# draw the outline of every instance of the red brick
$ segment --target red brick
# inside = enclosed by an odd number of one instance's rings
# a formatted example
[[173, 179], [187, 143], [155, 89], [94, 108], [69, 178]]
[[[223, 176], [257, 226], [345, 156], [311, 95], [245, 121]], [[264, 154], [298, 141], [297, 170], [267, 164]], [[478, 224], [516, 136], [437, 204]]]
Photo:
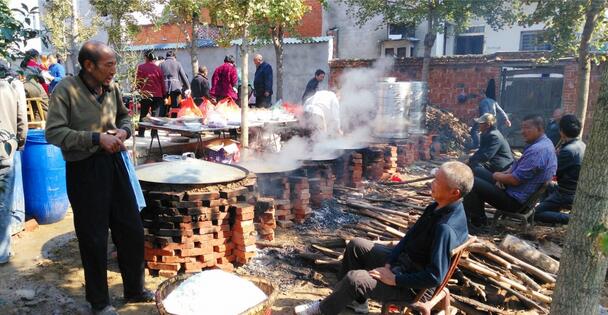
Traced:
[[187, 191], [185, 200], [191, 201], [202, 200], [211, 200], [217, 199], [221, 198], [219, 192], [215, 191], [212, 192], [188, 192]]
[[158, 270], [164, 270], [179, 271], [180, 267], [180, 263], [164, 263], [152, 262], [148, 262], [147, 264], [148, 268]]
[[234, 208], [237, 215], [240, 215], [250, 213], [254, 213], [254, 206], [247, 204], [239, 203], [241, 204], [235, 204], [230, 207], [233, 208]]
[[161, 257], [160, 261], [164, 263], [182, 263], [195, 261], [195, 259], [191, 257], [187, 257], [169, 256], [161, 256]]
[[177, 271], [163, 270], [159, 270], [158, 274], [162, 277], [169, 278], [176, 276], [178, 273]]
[[37, 229], [38, 229], [39, 226], [36, 220], [34, 219], [30, 219], [26, 221], [24, 225], [24, 230], [27, 232], [31, 232]]
[[185, 257], [199, 256], [211, 253], [213, 251], [213, 247], [211, 246], [206, 246], [202, 248], [200, 248], [184, 249], [180, 251], [180, 256]]
[[148, 255], [161, 256], [171, 256], [175, 255], [173, 250], [167, 250], [155, 248], [152, 248], [144, 247], [144, 253]]

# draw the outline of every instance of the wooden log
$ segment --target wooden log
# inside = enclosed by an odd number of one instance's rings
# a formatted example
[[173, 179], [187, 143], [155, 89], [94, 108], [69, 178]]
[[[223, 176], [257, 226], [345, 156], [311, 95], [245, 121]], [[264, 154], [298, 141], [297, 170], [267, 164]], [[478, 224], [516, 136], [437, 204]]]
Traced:
[[535, 291], [539, 291], [543, 290], [543, 288], [531, 278], [528, 275], [521, 271], [517, 270], [513, 270], [512, 273], [518, 277], [520, 279], [533, 290]]
[[396, 229], [386, 225], [380, 222], [376, 221], [370, 221], [371, 224], [376, 226], [386, 232], [394, 236], [394, 237], [401, 238], [405, 236], [405, 233], [402, 232]]
[[376, 219], [384, 223], [392, 225], [400, 228], [407, 229], [408, 229], [410, 225], [388, 219], [381, 215], [373, 212], [366, 209], [351, 209], [349, 210], [351, 211], [347, 210], [349, 212]]
[[488, 312], [498, 314], [503, 314], [507, 315], [512, 313], [506, 311], [480, 302], [466, 297], [455, 294], [450, 292], [450, 296], [455, 300], [464, 303], [468, 304], [472, 306], [476, 309], [484, 312]]
[[539, 305], [534, 301], [528, 298], [519, 292], [516, 291], [511, 288], [504, 286], [498, 281], [494, 279], [490, 278], [489, 281], [498, 286], [499, 286], [515, 296], [524, 304], [529, 307], [537, 309], [543, 313], [544, 314], [549, 314], [548, 309], [544, 308]]
[[259, 248], [268, 248], [266, 247], [275, 248], [285, 248], [285, 244], [279, 243], [275, 243], [267, 241], [256, 241], [256, 246]]
[[385, 202], [394, 204], [400, 206], [411, 208], [418, 210], [423, 210], [426, 208], [421, 206], [406, 202], [402, 200], [397, 201], [397, 200], [382, 198], [377, 198], [365, 197], [366, 200], [374, 202]]
[[331, 249], [321, 246], [314, 244], [312, 244], [311, 247], [319, 251], [328, 256], [329, 256], [340, 259], [342, 255], [342, 253], [340, 253]]
[[534, 247], [526, 242], [512, 235], [507, 235], [500, 244], [499, 248], [539, 268], [553, 274], [557, 274], [559, 267], [559, 262], [556, 260], [538, 250]]
[[[470, 246], [469, 249], [470, 253], [475, 253], [483, 256], [503, 267], [507, 269], [511, 269], [513, 265], [501, 257], [495, 254], [490, 251], [485, 247], [474, 246]], [[475, 244], [471, 244], [471, 245], [475, 245], [478, 243], [473, 243]]]
[[338, 200], [338, 204], [339, 203], [352, 207], [360, 209], [370, 210], [385, 213], [399, 216], [403, 217], [408, 220], [413, 220], [407, 212], [400, 211], [379, 207], [366, 203], [358, 201], [352, 200]]
[[462, 277], [464, 281], [464, 286], [472, 288], [476, 295], [482, 297], [484, 301], [487, 301], [487, 296], [485, 290], [485, 285], [483, 285], [473, 281], [473, 280], [463, 274], [462, 273]]
[[464, 303], [457, 300], [453, 297], [450, 298], [450, 303], [452, 307], [458, 310], [462, 313], [469, 315], [485, 315], [489, 313], [487, 312], [483, 312], [476, 309], [469, 305]]
[[427, 177], [423, 177], [409, 180], [398, 182], [382, 182], [382, 184], [390, 186], [406, 185], [425, 181], [432, 180], [436, 177], [433, 176], [425, 176]]
[[498, 273], [491, 270], [484, 266], [469, 259], [461, 259], [459, 265], [470, 270], [478, 273], [487, 277], [489, 281], [495, 280], [496, 284], [503, 288], [512, 288], [517, 290], [523, 292], [527, 293], [535, 299], [543, 303], [550, 304], [552, 300], [551, 298], [539, 292], [533, 290], [525, 286], [521, 283], [506, 277]]
[[535, 267], [519, 259], [504, 251], [499, 249], [491, 243], [487, 242], [482, 242], [484, 243], [478, 241], [470, 246], [474, 247], [479, 246], [483, 246], [493, 253], [505, 259], [514, 265], [518, 266], [528, 273], [536, 277], [546, 283], [555, 283], [556, 281], [554, 276]]

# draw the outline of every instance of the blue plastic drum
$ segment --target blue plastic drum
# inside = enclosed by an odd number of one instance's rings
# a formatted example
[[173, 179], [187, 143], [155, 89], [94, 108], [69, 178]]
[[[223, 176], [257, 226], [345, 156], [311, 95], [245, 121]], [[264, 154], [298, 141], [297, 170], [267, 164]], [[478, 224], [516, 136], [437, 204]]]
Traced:
[[61, 220], [65, 217], [69, 204], [66, 188], [65, 165], [61, 152], [59, 148], [46, 142], [44, 130], [29, 130], [25, 147], [22, 157], [22, 169], [26, 215], [34, 217], [39, 224], [49, 224], [57, 222]]

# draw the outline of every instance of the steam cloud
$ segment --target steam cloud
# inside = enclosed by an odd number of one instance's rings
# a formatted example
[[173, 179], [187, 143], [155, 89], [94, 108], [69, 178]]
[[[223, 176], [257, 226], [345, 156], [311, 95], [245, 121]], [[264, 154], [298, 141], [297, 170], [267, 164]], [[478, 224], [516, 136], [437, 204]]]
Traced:
[[315, 142], [299, 137], [294, 137], [282, 145], [279, 152], [273, 153], [264, 153], [252, 156], [253, 160], [245, 161], [241, 164], [246, 167], [250, 166], [253, 171], [296, 168], [300, 165], [300, 161], [309, 159], [335, 156], [337, 151], [355, 147], [371, 142], [377, 107], [378, 91], [377, 82], [389, 73], [395, 61], [391, 58], [383, 58], [376, 61], [372, 68], [349, 69], [342, 74], [338, 81], [339, 89], [338, 93], [341, 112], [341, 123], [344, 134], [343, 136], [333, 135], [328, 136], [320, 130], [314, 130], [311, 138]]

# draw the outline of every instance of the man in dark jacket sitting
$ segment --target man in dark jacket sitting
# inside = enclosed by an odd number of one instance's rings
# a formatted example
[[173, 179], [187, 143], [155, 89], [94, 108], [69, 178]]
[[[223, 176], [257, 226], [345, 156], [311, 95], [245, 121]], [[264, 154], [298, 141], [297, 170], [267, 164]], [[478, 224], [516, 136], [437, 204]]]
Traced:
[[564, 115], [559, 122], [559, 130], [561, 138], [561, 145], [557, 150], [557, 168], [556, 172], [557, 184], [553, 183], [549, 186], [547, 197], [543, 199], [536, 208], [535, 219], [542, 222], [566, 224], [569, 222], [569, 214], [560, 212], [561, 209], [570, 209], [573, 203], [582, 162], [584, 157], [586, 146], [579, 138], [581, 127], [580, 121], [573, 115]]
[[432, 196], [435, 202], [428, 206], [419, 219], [393, 249], [363, 239], [357, 238], [349, 242], [345, 251], [341, 270], [338, 276], [341, 280], [332, 294], [321, 301], [317, 301], [297, 306], [294, 311], [298, 315], [338, 314], [346, 307], [352, 308], [358, 313], [367, 313], [367, 299], [371, 298], [379, 301], [413, 299], [415, 295], [414, 289], [433, 288], [439, 285], [448, 272], [451, 251], [466, 241], [468, 237], [467, 222], [462, 199], [473, 187], [473, 174], [469, 167], [460, 162], [447, 162], [440, 167], [432, 184]]
[[508, 143], [501, 133], [496, 127], [496, 119], [494, 115], [487, 113], [474, 120], [479, 124], [481, 132], [480, 147], [470, 158], [468, 164], [473, 170], [474, 176], [484, 178], [490, 181], [492, 177], [492, 173], [505, 171], [511, 166], [514, 161], [510, 147]]

